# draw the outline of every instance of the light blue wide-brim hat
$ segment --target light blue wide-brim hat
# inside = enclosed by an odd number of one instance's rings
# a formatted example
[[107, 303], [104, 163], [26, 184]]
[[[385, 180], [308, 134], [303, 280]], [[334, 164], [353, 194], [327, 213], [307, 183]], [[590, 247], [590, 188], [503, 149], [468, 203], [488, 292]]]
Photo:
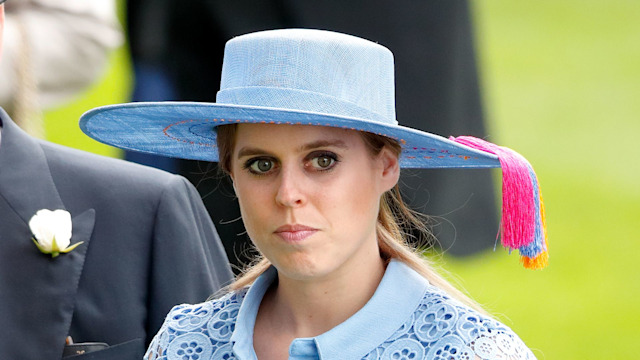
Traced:
[[501, 227], [502, 244], [509, 250], [518, 249], [524, 266], [535, 269], [545, 267], [548, 259], [543, 204], [537, 178], [530, 164], [520, 155], [512, 150], [472, 137], [447, 138], [398, 125], [395, 115], [394, 66], [392, 53], [381, 45], [353, 36], [327, 31], [303, 29], [284, 29], [258, 32], [237, 37], [227, 42], [224, 55], [220, 90], [214, 103], [174, 102], [131, 103], [107, 106], [90, 110], [81, 117], [80, 126], [85, 133], [97, 140], [120, 148], [179, 158], [212, 161], [219, 161], [216, 140], [216, 127], [221, 125], [257, 123], [326, 126], [370, 132], [397, 140], [402, 145], [401, 166], [407, 168], [478, 168], [501, 167], [503, 177], [503, 207]]
[[398, 125], [395, 114], [394, 71], [393, 54], [386, 48], [373, 42], [349, 35], [329, 31], [305, 29], [283, 29], [258, 32], [236, 37], [226, 43], [220, 87], [215, 103], [189, 102], [140, 102], [112, 105], [92, 109], [81, 116], [80, 127], [85, 133], [98, 141], [124, 149], [179, 158], [212, 161], [218, 161], [215, 128], [220, 125], [238, 123], [298, 124], [336, 127], [371, 132], [397, 140], [403, 147], [401, 166], [408, 168], [470, 168], [499, 167], [500, 163], [495, 155], [473, 149], [433, 134]]

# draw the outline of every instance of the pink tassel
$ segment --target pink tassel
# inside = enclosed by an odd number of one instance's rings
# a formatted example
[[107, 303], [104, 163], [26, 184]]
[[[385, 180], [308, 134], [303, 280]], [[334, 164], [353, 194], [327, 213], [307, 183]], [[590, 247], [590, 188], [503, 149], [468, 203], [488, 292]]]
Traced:
[[535, 234], [535, 238], [533, 242], [518, 249], [521, 256], [521, 261], [524, 267], [530, 269], [541, 269], [547, 266], [548, 262], [548, 249], [546, 225], [544, 204], [541, 192], [536, 175], [532, 169], [530, 169], [530, 176], [532, 180], [535, 199], [536, 211]]
[[535, 240], [536, 220], [536, 198], [533, 186], [538, 182], [530, 177], [530, 165], [526, 159], [516, 152], [510, 149], [496, 145], [478, 138], [468, 136], [456, 137], [449, 140], [486, 152], [497, 155], [501, 165], [503, 177], [502, 184], [502, 206], [501, 239], [502, 245], [510, 251], [516, 249], [527, 246]]

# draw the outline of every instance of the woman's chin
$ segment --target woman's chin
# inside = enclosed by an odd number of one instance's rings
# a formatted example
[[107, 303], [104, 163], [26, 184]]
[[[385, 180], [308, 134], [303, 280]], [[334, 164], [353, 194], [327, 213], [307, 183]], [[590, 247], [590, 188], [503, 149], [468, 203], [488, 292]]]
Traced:
[[318, 261], [307, 257], [296, 258], [280, 259], [280, 261], [272, 262], [278, 271], [281, 278], [283, 276], [290, 279], [300, 281], [309, 281], [322, 278], [328, 275], [331, 271], [330, 266], [329, 266]]

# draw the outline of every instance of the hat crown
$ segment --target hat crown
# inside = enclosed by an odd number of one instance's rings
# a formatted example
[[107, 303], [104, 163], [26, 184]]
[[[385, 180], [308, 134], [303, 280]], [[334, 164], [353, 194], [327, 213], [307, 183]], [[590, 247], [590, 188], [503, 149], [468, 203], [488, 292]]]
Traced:
[[223, 104], [266, 107], [358, 118], [390, 124], [397, 124], [395, 117], [394, 73], [393, 55], [387, 48], [369, 41], [352, 36], [328, 31], [303, 29], [286, 29], [265, 31], [236, 37], [226, 43], [220, 89], [215, 102]]

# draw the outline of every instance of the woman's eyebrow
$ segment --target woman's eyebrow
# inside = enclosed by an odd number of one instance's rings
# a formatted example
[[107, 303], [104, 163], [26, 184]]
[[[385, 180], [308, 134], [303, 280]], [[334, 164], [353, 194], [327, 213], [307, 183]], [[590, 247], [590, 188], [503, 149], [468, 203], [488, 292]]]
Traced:
[[244, 147], [240, 149], [238, 153], [237, 158], [239, 158], [247, 156], [261, 155], [268, 154], [268, 152], [264, 150], [257, 148], [248, 147]]
[[344, 149], [348, 148], [347, 144], [344, 141], [336, 139], [334, 140], [320, 140], [309, 143], [304, 145], [300, 147], [300, 150], [309, 150], [324, 147], [336, 147]]

